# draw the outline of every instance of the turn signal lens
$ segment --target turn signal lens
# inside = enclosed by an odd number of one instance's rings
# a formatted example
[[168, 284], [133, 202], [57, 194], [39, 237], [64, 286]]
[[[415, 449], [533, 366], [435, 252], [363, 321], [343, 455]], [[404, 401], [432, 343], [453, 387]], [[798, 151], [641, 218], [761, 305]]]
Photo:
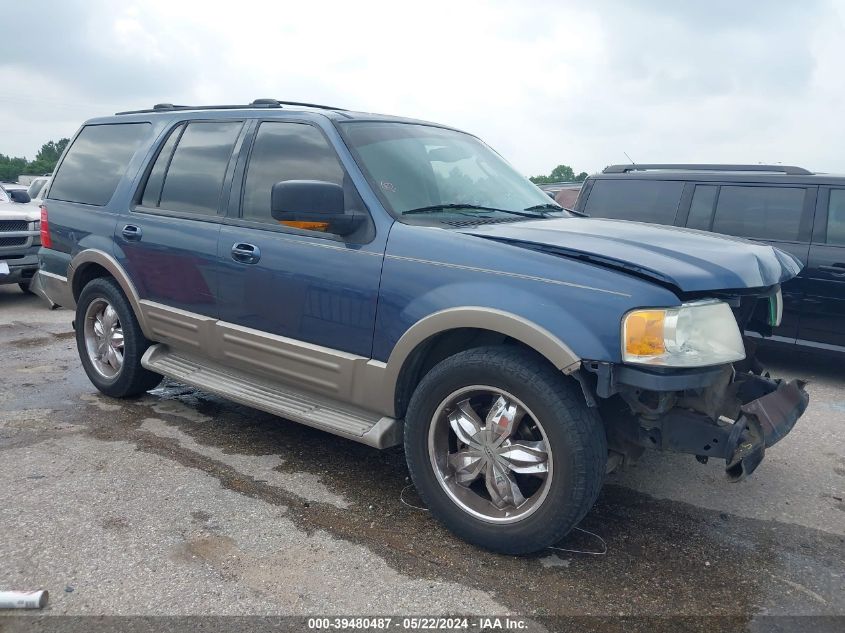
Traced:
[[676, 367], [700, 367], [734, 362], [745, 357], [744, 344], [735, 318], [728, 304], [717, 300], [704, 300], [664, 309], [652, 308], [633, 310], [624, 317], [622, 325], [623, 360], [627, 363]]
[[624, 347], [627, 355], [636, 356], [656, 356], [665, 353], [664, 334], [664, 326], [667, 313], [663, 310], [638, 310], [629, 313], [624, 323]]

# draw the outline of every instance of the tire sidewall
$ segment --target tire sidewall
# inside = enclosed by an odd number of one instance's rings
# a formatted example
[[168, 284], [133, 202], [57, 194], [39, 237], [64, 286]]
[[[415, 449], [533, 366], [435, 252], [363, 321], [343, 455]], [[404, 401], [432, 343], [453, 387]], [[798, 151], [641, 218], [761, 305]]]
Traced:
[[[504, 372], [502, 366], [483, 362], [480, 358], [469, 354], [465, 362], [459, 363], [445, 361], [436, 367], [423, 379], [411, 400], [405, 425], [405, 449], [415, 486], [434, 514], [448, 527], [464, 538], [487, 548], [516, 553], [535, 549], [535, 543], [554, 538], [554, 530], [565, 533], [583, 516], [584, 483], [580, 474], [591, 471], [577, 431], [566, 417], [579, 403], [568, 384], [557, 380], [557, 390], [550, 394], [547, 376], [537, 376], [538, 380], [525, 380], [525, 371]], [[451, 394], [460, 389], [472, 385], [482, 385], [506, 391], [514, 395], [528, 407], [543, 427], [552, 452], [552, 481], [546, 497], [540, 507], [523, 519], [512, 523], [492, 523], [475, 517], [459, 507], [445, 491], [435, 475], [428, 452], [428, 434], [437, 407]]]
[[[98, 278], [88, 283], [83, 289], [77, 302], [76, 313], [76, 329], [75, 336], [80, 360], [89, 378], [96, 388], [105, 394], [114, 397], [124, 397], [137, 391], [135, 385], [140, 364], [140, 358], [149, 344], [141, 332], [131, 308], [122, 291], [112, 279]], [[89, 358], [85, 340], [85, 315], [90, 304], [98, 299], [107, 301], [117, 313], [124, 336], [124, 359], [120, 370], [114, 378], [107, 378], [99, 374]]]

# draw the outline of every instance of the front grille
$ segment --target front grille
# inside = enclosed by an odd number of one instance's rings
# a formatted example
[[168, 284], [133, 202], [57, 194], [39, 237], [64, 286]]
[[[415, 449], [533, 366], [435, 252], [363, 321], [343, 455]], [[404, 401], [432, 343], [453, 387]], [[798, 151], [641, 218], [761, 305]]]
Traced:
[[29, 223], [24, 220], [0, 220], [0, 232], [15, 231], [25, 231], [29, 230]]
[[25, 237], [0, 237], [0, 248], [4, 247], [21, 246], [25, 245], [29, 238], [24, 236]]

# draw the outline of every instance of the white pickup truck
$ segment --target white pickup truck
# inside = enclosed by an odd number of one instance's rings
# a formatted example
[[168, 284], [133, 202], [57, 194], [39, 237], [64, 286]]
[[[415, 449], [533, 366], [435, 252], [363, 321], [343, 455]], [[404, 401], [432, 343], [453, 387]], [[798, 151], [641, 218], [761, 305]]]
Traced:
[[30, 198], [25, 189], [8, 190], [0, 184], [0, 284], [18, 284], [22, 291], [29, 293], [31, 280], [38, 269], [37, 253], [40, 246], [40, 211], [38, 207], [30, 203]]

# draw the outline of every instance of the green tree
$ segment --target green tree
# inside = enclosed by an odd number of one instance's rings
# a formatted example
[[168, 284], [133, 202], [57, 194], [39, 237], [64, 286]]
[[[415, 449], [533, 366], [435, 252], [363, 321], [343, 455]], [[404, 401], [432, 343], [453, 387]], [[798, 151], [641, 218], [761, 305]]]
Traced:
[[575, 179], [574, 171], [569, 165], [560, 164], [553, 169], [549, 176], [553, 182], [572, 181]]
[[19, 157], [13, 157], [0, 154], [0, 181], [16, 182], [20, 174], [26, 172], [28, 163], [25, 158]]
[[564, 164], [560, 164], [552, 170], [548, 176], [542, 175], [530, 177], [530, 180], [536, 184], [546, 184], [558, 182], [567, 182], [572, 181], [583, 182], [589, 175], [585, 172], [581, 172], [576, 176], [572, 167]]
[[44, 143], [36, 155], [35, 160], [31, 162], [27, 165], [27, 171], [32, 174], [44, 174], [53, 172], [57, 163], [69, 141], [69, 138], [63, 138], [58, 141], [50, 141]]

